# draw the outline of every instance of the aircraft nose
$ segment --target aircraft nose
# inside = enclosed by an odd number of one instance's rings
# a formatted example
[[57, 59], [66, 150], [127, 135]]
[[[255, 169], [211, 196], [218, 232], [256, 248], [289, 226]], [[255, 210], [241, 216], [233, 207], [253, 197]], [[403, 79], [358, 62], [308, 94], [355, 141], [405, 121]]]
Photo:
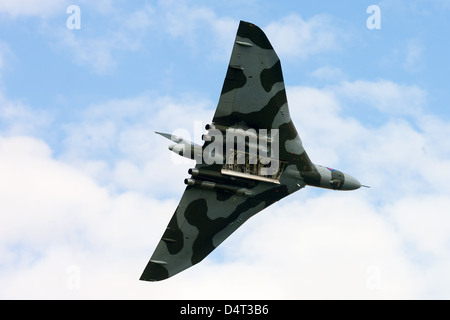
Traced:
[[355, 178], [352, 176], [348, 174], [344, 174], [345, 179], [344, 182], [342, 190], [353, 190], [357, 189], [361, 187], [361, 183]]

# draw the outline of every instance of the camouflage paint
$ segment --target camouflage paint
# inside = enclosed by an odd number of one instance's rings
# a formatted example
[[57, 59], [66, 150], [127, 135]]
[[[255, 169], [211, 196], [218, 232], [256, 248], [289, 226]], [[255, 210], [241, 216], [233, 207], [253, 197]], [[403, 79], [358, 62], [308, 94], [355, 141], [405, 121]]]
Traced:
[[[192, 178], [184, 180], [187, 186], [178, 206], [140, 279], [148, 281], [159, 281], [172, 276], [200, 262], [223, 241], [252, 216], [276, 202], [308, 185], [333, 189], [348, 190], [355, 189], [360, 186], [356, 179], [337, 170], [332, 170], [313, 164], [303, 147], [302, 142], [290, 117], [280, 61], [263, 31], [253, 24], [241, 21], [237, 33], [232, 53], [218, 105], [211, 124], [205, 127], [212, 134], [214, 130], [220, 130], [223, 134], [227, 129], [260, 131], [278, 129], [279, 148], [280, 174], [276, 179], [257, 180], [259, 177], [249, 175], [231, 176], [224, 173], [220, 164], [197, 161], [196, 167], [188, 171]], [[191, 153], [183, 154], [180, 149], [172, 146], [171, 150], [181, 155], [194, 159], [194, 153], [200, 153], [199, 147], [189, 142], [167, 134], [159, 134], [185, 146]], [[204, 135], [203, 151], [207, 150], [212, 141], [208, 141], [208, 135]], [[220, 153], [227, 152], [221, 148], [210, 148]]]

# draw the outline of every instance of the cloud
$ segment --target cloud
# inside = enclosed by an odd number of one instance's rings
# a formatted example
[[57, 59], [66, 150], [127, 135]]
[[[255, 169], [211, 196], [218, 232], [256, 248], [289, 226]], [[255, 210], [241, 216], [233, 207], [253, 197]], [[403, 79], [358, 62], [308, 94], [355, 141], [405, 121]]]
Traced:
[[230, 43], [233, 43], [238, 24], [238, 20], [230, 17], [223, 17], [210, 8], [191, 4], [184, 1], [166, 1], [160, 2], [157, 9], [161, 16], [161, 29], [172, 37], [188, 44], [194, 53], [198, 53], [200, 49], [203, 50], [205, 41], [209, 43], [208, 48], [212, 48], [212, 52], [209, 56], [213, 59], [228, 60], [231, 53]]
[[0, 12], [8, 15], [13, 18], [16, 18], [20, 16], [38, 16], [46, 18], [53, 15], [58, 12], [64, 13], [65, 9], [68, 5], [69, 1], [63, 0], [43, 0], [39, 1], [27, 0], [17, 0], [13, 1], [0, 1]]
[[[425, 297], [436, 288], [432, 297], [448, 297], [449, 276], [442, 270], [449, 265], [447, 218], [446, 211], [449, 188], [446, 182], [450, 177], [449, 147], [444, 145], [450, 124], [425, 112], [426, 91], [417, 87], [402, 85], [389, 81], [356, 81], [322, 89], [303, 87], [288, 88], [292, 116], [301, 135], [306, 149], [313, 161], [325, 161], [345, 169], [373, 188], [368, 191], [361, 190], [349, 195], [333, 195], [323, 194], [312, 200], [307, 199], [306, 203], [314, 202], [315, 207], [311, 208], [303, 203], [298, 204], [298, 213], [310, 210], [319, 216], [328, 210], [335, 210], [344, 225], [353, 225], [360, 215], [366, 217], [372, 212], [374, 221], [368, 224], [366, 229], [361, 221], [355, 224], [368, 235], [353, 241], [369, 240], [371, 236], [383, 235], [374, 243], [386, 241], [387, 250], [383, 256], [371, 255], [377, 261], [367, 262], [368, 271], [373, 267], [380, 272], [382, 284], [380, 290], [370, 291], [353, 289], [362, 297]], [[375, 126], [355, 119], [346, 109], [346, 104], [355, 100], [359, 103], [355, 105], [367, 104], [390, 116]], [[371, 234], [374, 229], [368, 226], [373, 223], [383, 226], [384, 231]], [[291, 225], [314, 227], [314, 222], [296, 222]], [[346, 221], [345, 218], [354, 204], [355, 216]], [[352, 286], [354, 278], [346, 278], [347, 289]], [[350, 244], [343, 247], [352, 251], [358, 248]], [[334, 219], [329, 217], [321, 222], [326, 225]], [[309, 239], [308, 245], [315, 246], [317, 240]], [[347, 232], [343, 231], [337, 236], [341, 241]], [[336, 283], [326, 290], [341, 287]], [[341, 276], [348, 270], [338, 268]], [[340, 206], [335, 203], [347, 199]], [[335, 261], [326, 265], [340, 265]], [[354, 253], [359, 259], [362, 253]], [[365, 248], [371, 250], [370, 244]], [[334, 228], [340, 226], [333, 223]], [[338, 249], [333, 247], [330, 252]], [[298, 231], [299, 236], [304, 232]]]
[[66, 31], [64, 36], [62, 38], [62, 44], [72, 49], [73, 51], [73, 55], [76, 62], [81, 65], [91, 66], [96, 73], [101, 74], [107, 73], [116, 66], [116, 61], [113, 55], [113, 50], [118, 48], [120, 41], [117, 39], [107, 39], [102, 37], [102, 39], [89, 38], [85, 39], [80, 38], [71, 31]]
[[7, 135], [26, 134], [37, 134], [52, 121], [52, 117], [48, 112], [41, 110], [34, 110], [20, 100], [14, 101], [7, 98], [4, 93], [0, 90], [0, 122], [1, 128], [0, 132]]
[[[34, 138], [17, 136], [9, 138], [0, 138], [0, 173], [2, 177], [0, 184], [0, 217], [1, 223], [0, 248], [2, 271], [0, 277], [3, 284], [0, 293], [3, 298], [53, 298], [76, 297], [67, 284], [72, 274], [66, 270], [71, 266], [78, 266], [82, 273], [82, 286], [87, 289], [84, 296], [98, 297], [109, 295], [105, 292], [100, 294], [97, 277], [107, 280], [103, 275], [106, 269], [119, 271], [127, 260], [131, 261], [135, 259], [136, 271], [126, 273], [136, 281], [148, 258], [148, 240], [156, 242], [166, 221], [176, 203], [172, 201], [155, 201], [137, 193], [129, 192], [113, 195], [100, 186], [83, 172], [60, 161], [54, 159], [48, 145], [42, 141]], [[89, 293], [89, 289], [93, 289], [94, 293]], [[127, 261], [125, 269], [130, 266]]]
[[[302, 137], [303, 142], [312, 160], [323, 164], [327, 160], [331, 166], [348, 166], [361, 171], [374, 186], [379, 186], [381, 190], [386, 190], [385, 196], [389, 198], [396, 194], [388, 191], [382, 185], [388, 185], [397, 192], [410, 195], [416, 192], [437, 192], [434, 181], [441, 187], [444, 179], [450, 178], [446, 167], [448, 163], [449, 149], [444, 143], [442, 137], [448, 134], [449, 124], [431, 115], [425, 113], [425, 108], [427, 92], [418, 87], [399, 84], [391, 81], [381, 80], [372, 82], [359, 80], [353, 82], [345, 81], [338, 85], [326, 87], [322, 89], [307, 87], [291, 87], [287, 89], [291, 112], [295, 124]], [[426, 170], [418, 170], [418, 168], [443, 168], [438, 175]], [[368, 113], [375, 119], [363, 117], [360, 113]], [[428, 188], [423, 189], [424, 180]], [[370, 112], [377, 109], [377, 113]], [[402, 181], [399, 184], [393, 181]]]
[[424, 47], [418, 39], [409, 39], [406, 43], [406, 55], [405, 60], [403, 64], [404, 69], [410, 72], [415, 72], [421, 70], [424, 66], [423, 55], [424, 51]]
[[307, 59], [310, 55], [337, 50], [340, 46], [343, 37], [333, 24], [331, 18], [326, 15], [316, 15], [306, 20], [296, 14], [290, 14], [279, 21], [273, 22], [266, 27], [264, 29], [271, 41], [278, 54], [287, 58], [294, 58]]
[[[82, 30], [65, 30], [58, 28], [47, 28], [49, 34], [53, 34], [62, 48], [68, 48], [72, 51], [75, 61], [80, 65], [92, 67], [96, 74], [108, 74], [116, 68], [120, 53], [127, 51], [136, 51], [141, 47], [148, 33], [169, 37], [170, 41], [176, 41], [180, 44], [187, 45], [193, 55], [198, 55], [200, 51], [207, 47], [210, 52], [206, 55], [209, 59], [227, 61], [231, 52], [230, 44], [234, 38], [238, 21], [231, 17], [221, 15], [208, 7], [179, 2], [165, 1], [152, 6], [147, 5], [126, 14], [116, 9], [112, 4], [96, 6], [89, 3], [83, 3], [81, 7]], [[287, 57], [306, 59], [312, 54], [316, 54], [338, 49], [344, 37], [333, 25], [330, 17], [325, 15], [318, 15], [306, 20], [295, 14], [291, 14], [278, 22], [272, 22], [265, 28], [278, 52]], [[104, 9], [108, 14], [108, 20], [103, 24], [108, 27], [105, 31], [103, 27], [101, 36], [87, 26], [84, 21], [87, 8], [96, 11], [100, 18]], [[204, 41], [208, 41], [208, 47], [204, 46]]]
[[10, 99], [6, 93], [6, 89], [3, 84], [4, 73], [10, 71], [11, 65], [16, 58], [10, 47], [7, 43], [0, 41], [0, 124], [0, 134], [10, 135], [23, 134], [35, 134], [51, 122], [51, 115], [47, 112], [43, 110], [36, 110], [32, 108], [20, 99]]
[[328, 65], [319, 68], [312, 72], [311, 75], [315, 78], [320, 79], [318, 80], [335, 81], [345, 79], [345, 75], [343, 71], [340, 68], [334, 67]]
[[1, 41], [0, 42], [0, 91], [2, 92], [4, 91], [3, 86], [3, 78], [5, 74], [9, 71], [10, 71], [12, 63], [16, 60], [16, 58], [8, 43]]
[[[184, 132], [183, 136], [188, 140], [199, 143], [201, 134], [204, 133], [204, 126], [209, 122], [213, 112], [213, 103], [198, 95], [182, 95], [178, 97], [159, 96], [155, 94], [144, 94], [137, 97], [126, 99], [114, 99], [89, 106], [80, 121], [65, 125], [66, 136], [61, 158], [91, 173], [94, 177], [98, 177], [103, 183], [113, 186], [119, 190], [138, 190], [152, 193], [163, 197], [176, 191], [181, 193], [184, 188], [183, 182], [177, 178], [181, 175], [186, 175], [189, 168], [194, 166], [194, 162], [178, 156], [168, 150], [168, 145], [174, 144], [153, 132], [158, 131], [170, 133]], [[164, 185], [156, 181], [165, 180]]]
[[352, 99], [364, 102], [384, 113], [398, 115], [410, 115], [417, 116], [421, 114], [426, 102], [426, 92], [418, 86], [412, 85], [413, 86], [407, 85], [399, 84], [389, 80], [380, 80], [376, 82], [358, 80], [351, 82], [344, 82], [341, 86], [340, 93]]
[[[205, 47], [203, 42], [208, 41], [208, 48], [213, 48], [209, 56], [214, 59], [228, 60], [231, 52], [230, 44], [233, 41], [239, 21], [231, 17], [223, 16], [208, 7], [194, 5], [186, 1], [177, 1], [175, 5], [173, 1], [165, 1], [159, 3], [155, 10], [155, 18], [159, 21], [158, 25], [162, 31], [174, 38], [188, 44], [194, 54]], [[310, 55], [338, 49], [344, 37], [333, 24], [331, 18], [326, 15], [317, 15], [306, 20], [296, 14], [290, 14], [279, 21], [273, 22], [263, 28], [269, 37], [277, 52], [288, 58], [291, 57], [305, 59]]]
[[[229, 44], [233, 41], [236, 29], [237, 20], [226, 17], [221, 17], [212, 10], [206, 7], [188, 5], [184, 2], [170, 2], [160, 2], [153, 6], [145, 5], [131, 12], [125, 13], [117, 8], [118, 4], [114, 5], [110, 3], [102, 5], [97, 5], [85, 2], [81, 6], [81, 17], [82, 25], [80, 30], [63, 30], [57, 27], [56, 32], [49, 28], [48, 33], [53, 34], [61, 48], [68, 48], [72, 51], [74, 59], [79, 65], [91, 67], [95, 73], [102, 75], [110, 73], [115, 70], [122, 52], [136, 51], [144, 45], [150, 45], [144, 42], [149, 33], [170, 39], [188, 45], [194, 54], [198, 53], [206, 38], [213, 46], [209, 55], [210, 59], [228, 60], [231, 50]], [[100, 20], [106, 12], [109, 16], [103, 25], [109, 28], [101, 28], [101, 34], [88, 26], [89, 20], [85, 20], [85, 13], [90, 9], [95, 11]]]
[[409, 278], [415, 275], [414, 269], [406, 271], [410, 263], [401, 250], [401, 242], [391, 225], [368, 203], [363, 194], [345, 194], [327, 193], [317, 197], [308, 198], [309, 190], [302, 190], [303, 195], [295, 194], [295, 198], [278, 205], [269, 212], [263, 213], [250, 233], [244, 234], [234, 243], [238, 253], [233, 253], [233, 246], [226, 248], [232, 257], [238, 256], [241, 263], [245, 262], [255, 270], [262, 268], [265, 272], [266, 286], [270, 288], [281, 286], [279, 290], [274, 289], [272, 295], [266, 289], [264, 294], [277, 299], [375, 299], [381, 297], [389, 298], [412, 297], [414, 289], [409, 283]]
[[[322, 90], [317, 88], [296, 86], [298, 87], [288, 87], [287, 90], [291, 116], [312, 161], [318, 164], [325, 164], [326, 160], [330, 166], [336, 166], [340, 163], [339, 159], [343, 156], [340, 147], [348, 150], [347, 140], [365, 136], [365, 130], [362, 124], [354, 119], [341, 116], [343, 107], [335, 91], [326, 89]], [[336, 148], [330, 148], [330, 146], [336, 146]]]
[[[207, 100], [161, 97], [148, 95], [91, 105], [79, 123], [74, 123], [67, 129], [66, 150], [57, 159], [44, 141], [28, 137], [1, 138], [0, 143], [1, 196], [2, 228], [0, 245], [3, 265], [1, 296], [8, 298], [84, 298], [231, 299], [286, 299], [319, 298], [386, 299], [425, 298], [434, 291], [433, 297], [448, 297], [449, 293], [441, 283], [450, 283], [445, 267], [449, 265], [447, 220], [446, 215], [448, 187], [439, 184], [450, 179], [447, 147], [443, 150], [434, 138], [447, 133], [449, 125], [431, 116], [416, 118], [414, 126], [401, 119], [401, 113], [377, 127], [369, 127], [344, 113], [345, 101], [359, 98], [359, 91], [346, 90], [352, 85], [345, 82], [338, 86], [324, 88], [288, 87], [292, 117], [313, 160], [323, 160], [322, 164], [336, 164], [373, 187], [349, 193], [342, 193], [308, 187], [254, 216], [203, 262], [164, 282], [151, 284], [137, 280], [176, 207], [184, 187], [182, 183], [189, 165], [178, 167], [171, 162], [166, 140], [152, 133], [155, 126], [170, 132], [191, 123], [214, 110]], [[411, 88], [399, 86], [398, 90], [409, 93]], [[108, 162], [105, 158], [112, 149], [115, 153]], [[392, 102], [398, 101], [398, 96], [391, 95]], [[379, 81], [363, 84], [377, 86]]]
[[426, 49], [421, 38], [413, 37], [415, 38], [410, 38], [403, 41], [399, 41], [396, 45], [382, 56], [380, 60], [380, 65], [384, 67], [389, 69], [401, 67], [400, 68], [410, 74], [416, 74], [426, 69]]
[[[97, 195], [95, 184], [82, 176], [78, 175], [63, 164], [51, 160], [51, 152], [48, 146], [43, 142], [32, 138], [16, 136], [11, 138], [2, 138], [1, 142], [2, 160], [2, 215], [3, 221], [2, 240], [8, 239], [8, 235], [12, 232], [16, 235], [22, 234], [27, 238], [34, 238], [35, 235], [43, 238], [52, 237], [45, 229], [39, 226], [54, 223], [55, 227], [62, 224], [68, 216], [60, 215], [60, 212], [78, 210], [79, 206], [84, 204], [75, 200], [88, 196], [89, 192]], [[60, 229], [55, 232], [64, 232]]]
[[[110, 73], [114, 70], [117, 64], [118, 57], [122, 52], [138, 50], [142, 46], [142, 41], [153, 22], [153, 8], [148, 5], [129, 13], [116, 12], [110, 4], [99, 5], [88, 3], [84, 3], [81, 7], [80, 20], [81, 18], [81, 26], [80, 30], [75, 30], [47, 27], [47, 32], [57, 40], [58, 46], [65, 48], [69, 48], [72, 52], [75, 61], [80, 65], [92, 67], [94, 72], [101, 75]], [[109, 19], [104, 23], [104, 27], [99, 30], [89, 27], [89, 20], [85, 19], [85, 12], [89, 12], [89, 8], [97, 13], [97, 19], [102, 19], [104, 14], [109, 14]]]

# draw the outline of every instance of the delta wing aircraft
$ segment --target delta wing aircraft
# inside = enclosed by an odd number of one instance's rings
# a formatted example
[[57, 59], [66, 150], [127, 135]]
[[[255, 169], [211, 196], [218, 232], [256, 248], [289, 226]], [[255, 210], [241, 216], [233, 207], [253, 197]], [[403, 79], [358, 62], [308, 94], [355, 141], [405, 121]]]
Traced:
[[248, 219], [257, 213], [283, 198], [303, 188], [307, 185], [337, 190], [353, 190], [361, 187], [360, 182], [350, 175], [334, 169], [313, 164], [303, 147], [302, 142], [290, 117], [280, 61], [264, 32], [253, 24], [241, 21], [239, 25], [218, 105], [211, 124], [206, 125], [207, 134], [201, 136], [205, 143], [201, 146], [171, 134], [157, 133], [176, 143], [168, 148], [181, 156], [196, 160], [196, 166], [187, 172], [192, 176], [184, 180], [186, 187], [179, 204], [139, 280], [156, 281], [168, 278], [200, 262]]

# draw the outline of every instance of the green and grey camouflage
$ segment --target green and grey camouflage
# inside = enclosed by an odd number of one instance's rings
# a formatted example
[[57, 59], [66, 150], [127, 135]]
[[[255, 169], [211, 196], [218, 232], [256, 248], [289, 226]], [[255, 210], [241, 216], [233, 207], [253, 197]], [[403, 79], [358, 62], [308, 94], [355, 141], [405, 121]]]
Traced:
[[196, 166], [188, 171], [191, 177], [185, 180], [186, 188], [179, 204], [140, 279], [148, 281], [159, 281], [172, 276], [200, 262], [248, 219], [265, 208], [308, 185], [337, 190], [357, 190], [361, 185], [354, 177], [337, 170], [313, 164], [304, 149], [300, 138], [290, 116], [280, 61], [270, 42], [262, 30], [253, 24], [241, 21], [237, 33], [218, 105], [211, 124], [207, 125], [208, 134], [203, 135], [204, 145], [200, 146], [170, 134], [158, 133], [175, 142], [169, 149], [178, 154], [196, 160]]

